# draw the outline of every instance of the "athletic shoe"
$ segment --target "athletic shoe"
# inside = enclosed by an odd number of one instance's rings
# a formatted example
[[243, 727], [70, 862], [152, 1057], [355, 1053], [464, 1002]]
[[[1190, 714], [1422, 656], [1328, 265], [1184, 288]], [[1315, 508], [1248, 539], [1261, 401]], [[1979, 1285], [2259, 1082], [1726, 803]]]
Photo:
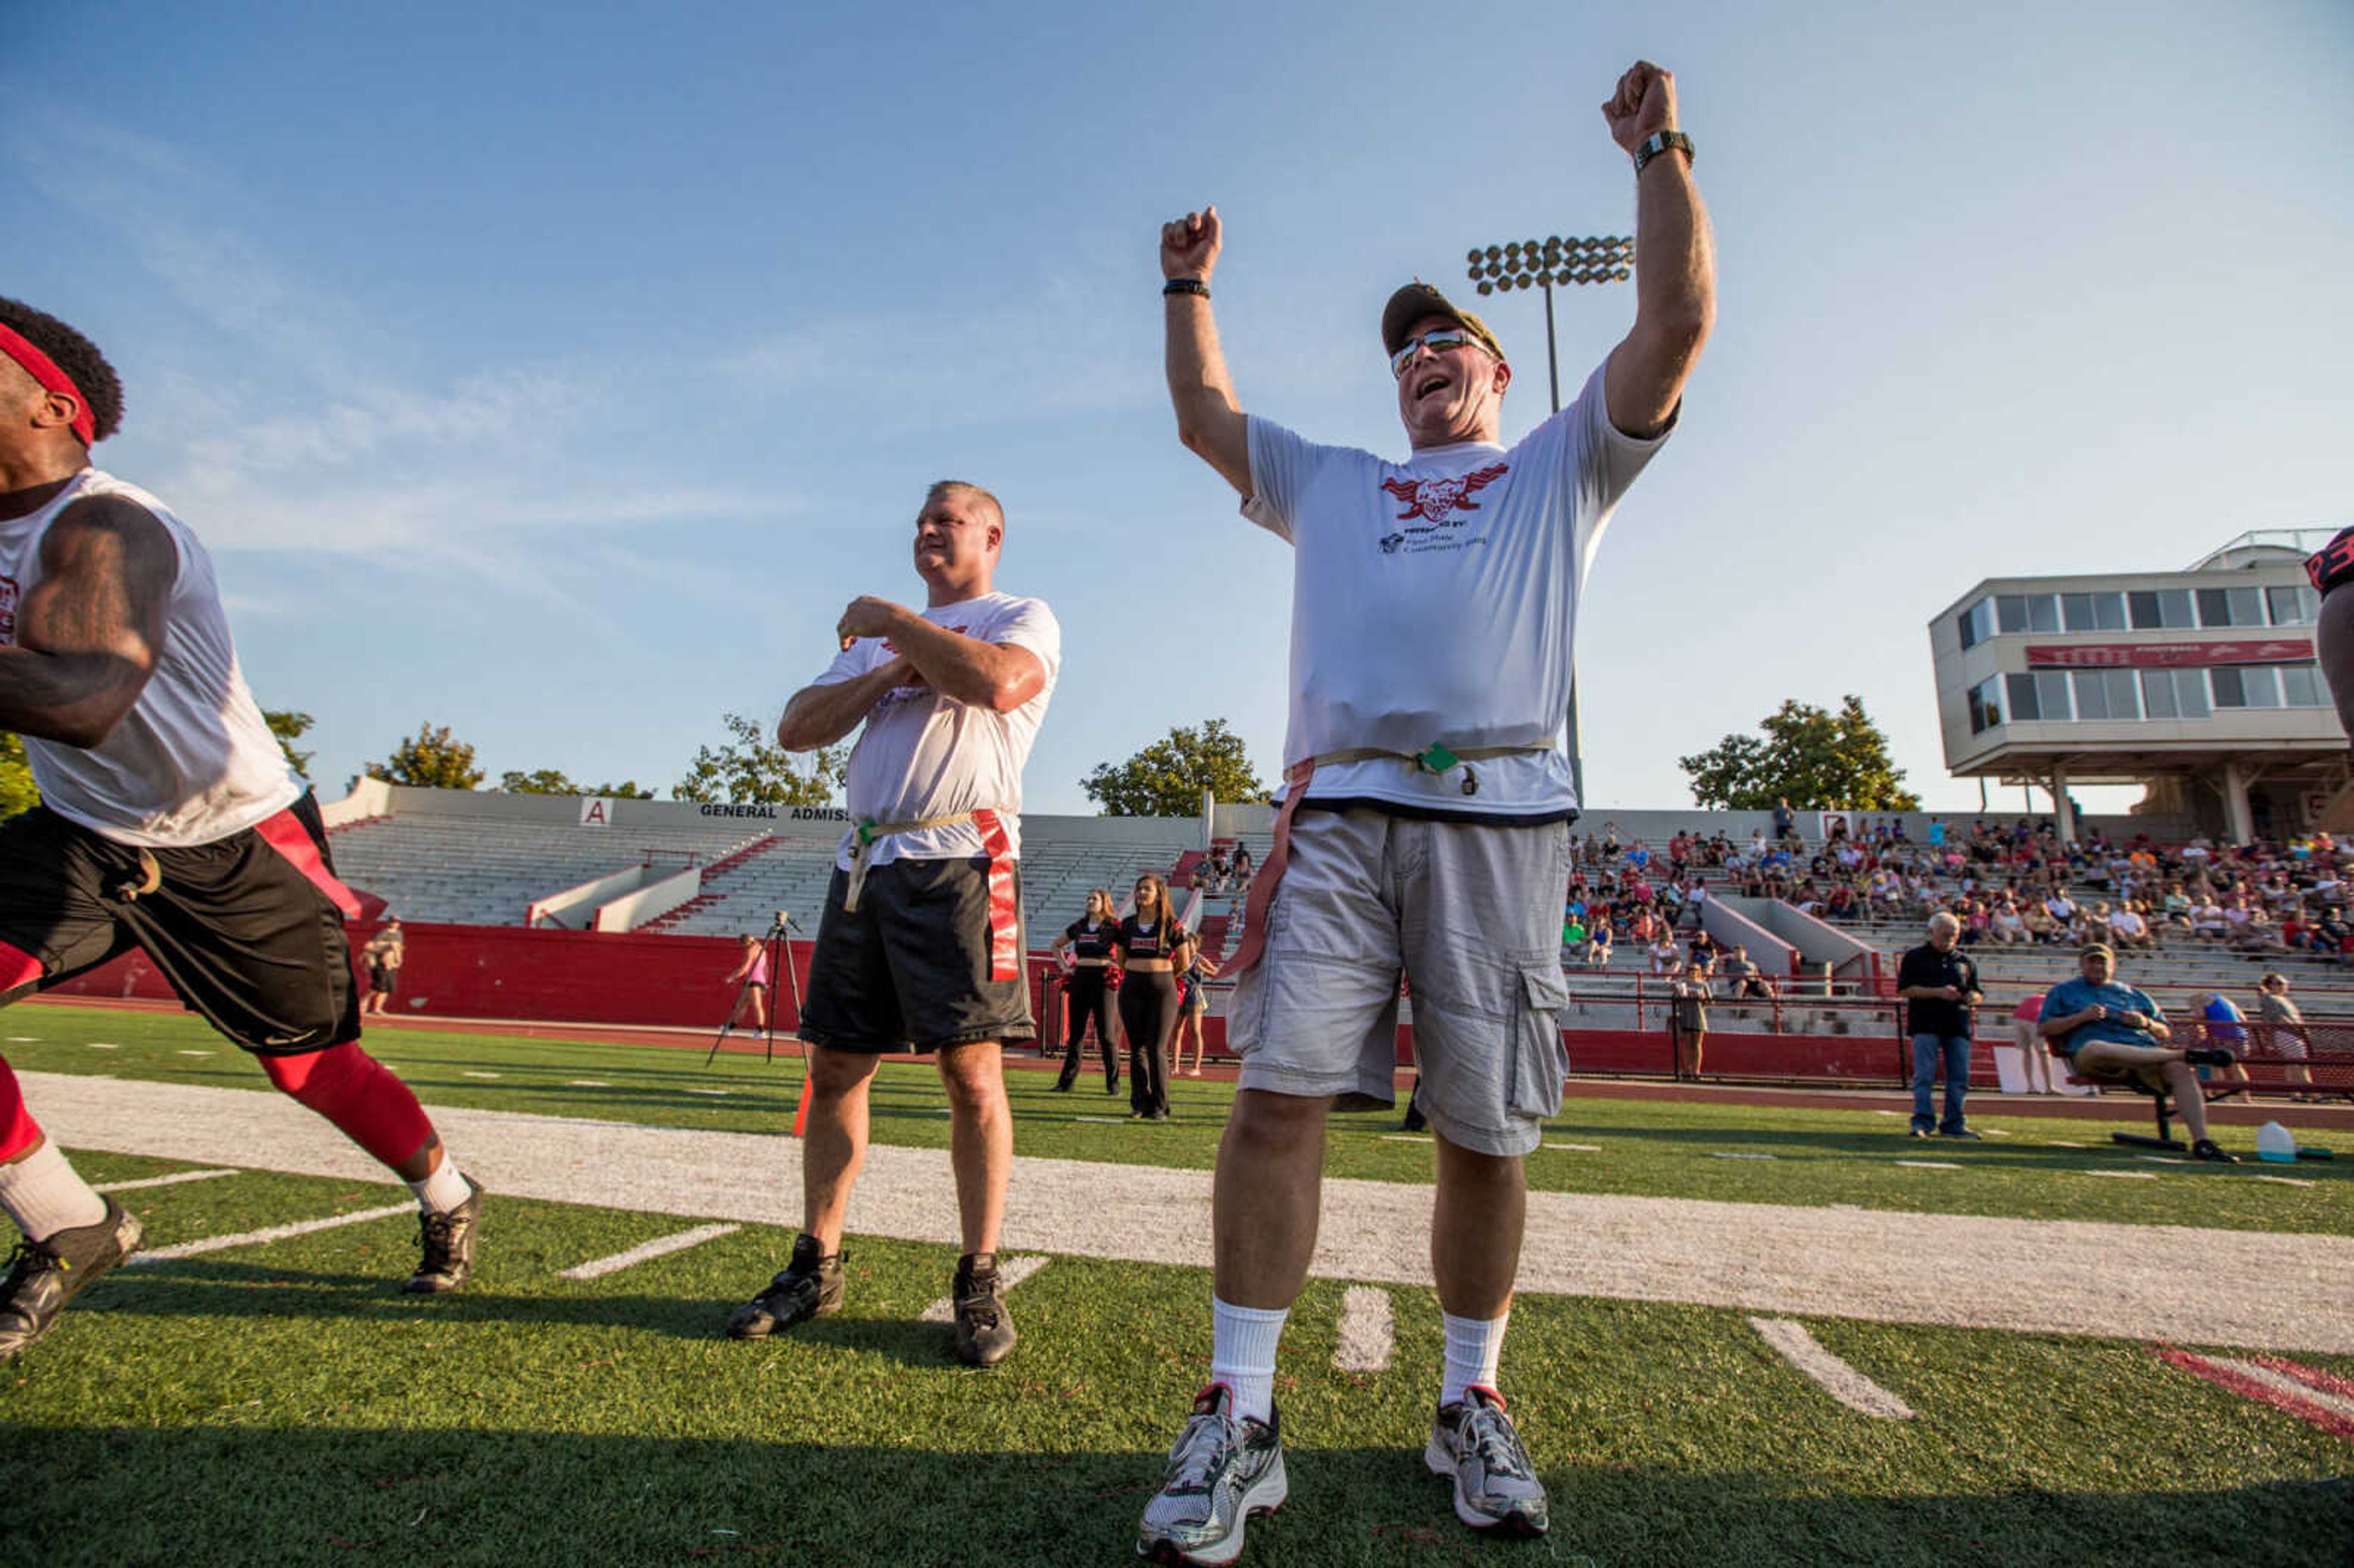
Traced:
[[1065, 1078], [1057, 1081], [1053, 1086], [1053, 1092], [1063, 1093], [1070, 1092], [1074, 1086], [1073, 1079]]
[[1910, 1128], [1909, 1135], [1912, 1139], [1925, 1139], [1932, 1136], [1930, 1129], [1916, 1127]]
[[2238, 1157], [2224, 1151], [2211, 1139], [2203, 1139], [2193, 1142], [2190, 1152], [2192, 1158], [2201, 1161], [2221, 1163], [2238, 1163]]
[[402, 1287], [404, 1293], [434, 1294], [457, 1290], [468, 1282], [472, 1269], [477, 1229], [483, 1201], [483, 1189], [470, 1177], [465, 1178], [470, 1196], [456, 1208], [446, 1212], [424, 1213], [420, 1218], [420, 1261], [417, 1269]]
[[0, 1286], [0, 1360], [10, 1359], [49, 1332], [68, 1304], [99, 1277], [123, 1262], [140, 1245], [143, 1232], [140, 1222], [109, 1197], [103, 1217], [91, 1224], [62, 1230], [40, 1242], [23, 1240], [11, 1255], [9, 1271]]
[[1192, 1416], [1172, 1449], [1161, 1491], [1146, 1505], [1137, 1540], [1137, 1553], [1158, 1563], [1213, 1568], [1234, 1563], [1243, 1552], [1245, 1526], [1251, 1518], [1273, 1512], [1288, 1499], [1288, 1480], [1279, 1437], [1279, 1414], [1271, 1409], [1267, 1422], [1232, 1416], [1232, 1392], [1225, 1383], [1213, 1383], [1197, 1396]]
[[2229, 1066], [2236, 1064], [2237, 1059], [2233, 1052], [2221, 1046], [2188, 1050], [2184, 1058], [2190, 1065], [2211, 1066]]
[[994, 1253], [966, 1255], [960, 1259], [952, 1287], [955, 1353], [959, 1361], [968, 1366], [987, 1367], [1000, 1363], [1010, 1354], [1017, 1337], [1000, 1291], [1000, 1278]]
[[1461, 1402], [1440, 1407], [1424, 1457], [1431, 1472], [1452, 1478], [1455, 1511], [1459, 1520], [1475, 1531], [1523, 1538], [1544, 1534], [1549, 1525], [1547, 1497], [1511, 1420], [1500, 1394], [1491, 1388], [1473, 1384]]
[[818, 1239], [805, 1232], [797, 1235], [787, 1268], [774, 1276], [769, 1286], [731, 1314], [725, 1328], [727, 1337], [739, 1340], [761, 1338], [798, 1323], [840, 1311], [843, 1297], [842, 1255], [822, 1255]]
[[1982, 1141], [1982, 1135], [1975, 1131], [1965, 1128], [1960, 1129], [1942, 1130], [1936, 1135], [1942, 1138], [1961, 1140]]

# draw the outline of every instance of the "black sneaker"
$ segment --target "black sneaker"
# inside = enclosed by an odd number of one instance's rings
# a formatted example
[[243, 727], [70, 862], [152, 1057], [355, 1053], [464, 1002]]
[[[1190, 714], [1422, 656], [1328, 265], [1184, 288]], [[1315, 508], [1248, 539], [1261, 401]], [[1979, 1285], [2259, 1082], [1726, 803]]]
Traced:
[[2219, 1047], [2210, 1047], [2187, 1050], [2185, 1059], [2190, 1065], [2211, 1066], [2230, 1066], [2236, 1064], [2236, 1055], [2229, 1049]]
[[973, 1367], [993, 1366], [1006, 1359], [1018, 1338], [1002, 1298], [994, 1253], [966, 1255], [960, 1259], [952, 1287], [955, 1355], [960, 1362]]
[[420, 1261], [417, 1269], [402, 1287], [403, 1293], [435, 1294], [458, 1290], [469, 1281], [472, 1268], [477, 1229], [483, 1201], [483, 1189], [470, 1177], [465, 1178], [470, 1196], [455, 1209], [443, 1213], [423, 1214], [420, 1219]]
[[2237, 1157], [2223, 1150], [2212, 1139], [2201, 1139], [2193, 1143], [2190, 1151], [2192, 1159], [2202, 1161], [2220, 1163], [2239, 1163]]
[[774, 1277], [769, 1287], [730, 1314], [725, 1330], [730, 1339], [757, 1339], [811, 1319], [832, 1315], [841, 1309], [843, 1288], [841, 1253], [823, 1256], [819, 1241], [804, 1232], [797, 1236], [787, 1267]]
[[40, 1242], [22, 1241], [11, 1255], [9, 1271], [0, 1286], [0, 1360], [10, 1359], [49, 1332], [68, 1304], [99, 1277], [124, 1261], [140, 1245], [143, 1233], [140, 1222], [109, 1197], [103, 1217], [89, 1225], [62, 1230]]

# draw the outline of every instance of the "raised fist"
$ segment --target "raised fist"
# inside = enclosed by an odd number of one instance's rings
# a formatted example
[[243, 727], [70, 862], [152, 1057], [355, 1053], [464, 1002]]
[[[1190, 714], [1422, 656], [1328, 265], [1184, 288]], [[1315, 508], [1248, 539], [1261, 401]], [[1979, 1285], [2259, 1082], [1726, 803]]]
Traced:
[[1221, 223], [1214, 205], [1162, 225], [1160, 259], [1164, 279], [1192, 278], [1208, 282], [1221, 249]]
[[1679, 129], [1673, 74], [1648, 61], [1638, 60], [1618, 80], [1613, 97], [1601, 107], [1615, 143], [1630, 154], [1655, 132]]

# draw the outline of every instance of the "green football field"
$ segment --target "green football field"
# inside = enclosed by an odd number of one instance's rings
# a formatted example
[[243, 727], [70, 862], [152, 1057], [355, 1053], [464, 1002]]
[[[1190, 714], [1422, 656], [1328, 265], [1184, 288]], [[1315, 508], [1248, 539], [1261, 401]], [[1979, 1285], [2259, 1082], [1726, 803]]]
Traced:
[[[953, 1247], [854, 1236], [845, 1312], [769, 1342], [721, 1339], [726, 1312], [782, 1262], [790, 1233], [755, 1224], [589, 1278], [563, 1273], [689, 1229], [679, 1215], [493, 1196], [475, 1284], [441, 1300], [393, 1294], [414, 1257], [414, 1215], [397, 1214], [127, 1267], [91, 1288], [53, 1336], [0, 1372], [1, 1563], [1119, 1563], [1208, 1357], [1207, 1271], [1050, 1252], [1008, 1297], [1023, 1343], [1001, 1369], [960, 1370], [926, 1308], [946, 1293]], [[1834, 1401], [1731, 1308], [1531, 1294], [1517, 1302], [1501, 1378], [1554, 1499], [1553, 1534], [1516, 1546], [1470, 1539], [1419, 1460], [1439, 1360], [1436, 1308], [1426, 1290], [1384, 1287], [1396, 1348], [1378, 1369], [1341, 1370], [1344, 1280], [1313, 1279], [1290, 1319], [1278, 1392], [1293, 1478], [1291, 1504], [1252, 1528], [1248, 1563], [2344, 1563], [2354, 1535], [2354, 1441], [2169, 1365], [2148, 1342], [1808, 1316], [1815, 1340], [1913, 1412], [1880, 1420]], [[2344, 1236], [2354, 1233], [2348, 1164], [2295, 1166], [2296, 1187], [2243, 1168], [2140, 1167], [2158, 1180], [2092, 1180], [2134, 1160], [2104, 1146], [2111, 1123], [1990, 1117], [1980, 1126], [2013, 1136], [1958, 1150], [1903, 1139], [1901, 1121], [1855, 1112], [1571, 1099], [1536, 1158], [1532, 1183], [1546, 1190]], [[433, 1104], [690, 1129], [772, 1132], [791, 1114], [798, 1067], [673, 1050], [387, 1031], [370, 1041]], [[19, 1070], [260, 1088], [252, 1065], [187, 1018], [40, 1005], [0, 1016], [1, 1049]], [[155, 1250], [393, 1206], [398, 1188], [267, 1171], [266, 1150], [233, 1174], [123, 1190]], [[1019, 1151], [1120, 1166], [1208, 1164], [1227, 1090], [1182, 1079], [1170, 1126], [1075, 1119], [1119, 1114], [1099, 1086], [1055, 1097], [1044, 1074], [1013, 1074]], [[1393, 1181], [1426, 1181], [1429, 1155], [1383, 1118], [1336, 1118], [1331, 1171]], [[928, 1068], [893, 1065], [876, 1096], [878, 1142], [937, 1147], [947, 1132]], [[83, 1151], [76, 1163], [94, 1182], [142, 1181], [198, 1169], [188, 1160]], [[2354, 1357], [2294, 1352], [2294, 1363], [2323, 1380], [2354, 1380]], [[1923, 1258], [1920, 1264], [1970, 1289], [1969, 1260]], [[2227, 1339], [2188, 1320], [2174, 1342], [2192, 1348]]]

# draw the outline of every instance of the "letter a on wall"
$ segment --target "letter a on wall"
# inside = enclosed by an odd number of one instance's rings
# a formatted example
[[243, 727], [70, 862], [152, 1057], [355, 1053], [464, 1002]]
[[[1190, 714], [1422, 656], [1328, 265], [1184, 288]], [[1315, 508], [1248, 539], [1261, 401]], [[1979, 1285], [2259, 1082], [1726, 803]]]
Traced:
[[610, 826], [611, 800], [607, 798], [584, 798], [580, 803], [579, 825], [603, 828]]

